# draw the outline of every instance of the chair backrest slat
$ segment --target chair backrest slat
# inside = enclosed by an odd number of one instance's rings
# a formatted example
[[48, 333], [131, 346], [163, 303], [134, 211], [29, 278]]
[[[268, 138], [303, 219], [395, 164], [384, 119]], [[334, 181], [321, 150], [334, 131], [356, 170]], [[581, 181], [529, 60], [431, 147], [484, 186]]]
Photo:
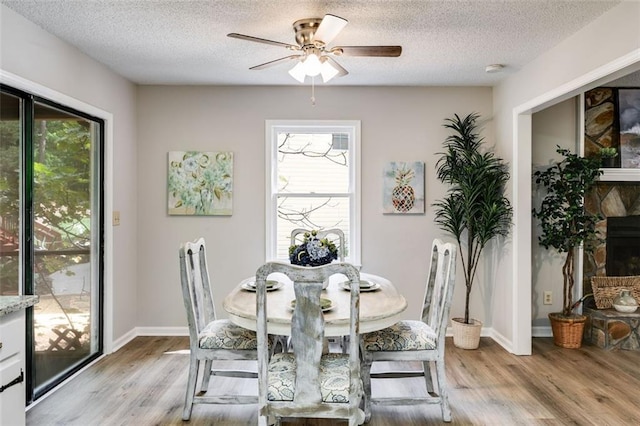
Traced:
[[433, 328], [438, 335], [438, 339], [443, 339], [446, 331], [447, 322], [455, 284], [456, 252], [456, 246], [451, 243], [444, 243], [437, 239], [435, 239], [432, 246], [432, 253], [422, 313], [422, 320]]
[[324, 319], [321, 311], [320, 296], [322, 289], [322, 283], [310, 283], [294, 283], [294, 289], [296, 297], [296, 305], [292, 315], [291, 338], [293, 351], [296, 356], [297, 373], [296, 378], [296, 393], [294, 400], [298, 402], [311, 403], [318, 403], [322, 400], [319, 385], [320, 359], [322, 354], [324, 335]]
[[216, 319], [215, 308], [209, 277], [206, 256], [206, 249], [204, 239], [200, 238], [194, 242], [188, 242], [182, 245], [180, 249], [180, 258], [181, 280], [184, 300], [189, 322], [195, 324], [195, 331], [198, 333], [210, 322]]

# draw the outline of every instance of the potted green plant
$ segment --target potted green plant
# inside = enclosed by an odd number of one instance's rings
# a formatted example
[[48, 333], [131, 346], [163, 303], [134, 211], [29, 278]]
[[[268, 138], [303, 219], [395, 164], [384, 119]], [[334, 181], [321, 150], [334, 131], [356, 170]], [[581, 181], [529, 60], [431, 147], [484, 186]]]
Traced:
[[534, 172], [535, 183], [547, 190], [539, 208], [533, 208], [533, 216], [539, 220], [541, 231], [538, 241], [546, 249], [552, 248], [566, 255], [562, 269], [563, 279], [563, 304], [561, 312], [551, 313], [548, 316], [551, 323], [555, 345], [567, 348], [579, 348], [581, 344], [586, 316], [574, 313], [574, 309], [579, 303], [573, 304], [574, 282], [574, 266], [577, 248], [582, 244], [589, 250], [598, 239], [595, 226], [600, 217], [584, 210], [584, 195], [591, 189], [602, 173], [600, 169], [602, 154], [587, 158], [579, 156], [558, 146], [557, 151], [564, 159], [544, 170]]
[[476, 131], [479, 114], [473, 113], [462, 119], [456, 114], [453, 119], [446, 119], [444, 126], [454, 132], [443, 142], [446, 150], [436, 164], [438, 180], [451, 186], [445, 198], [433, 204], [436, 209], [435, 220], [439, 227], [450, 234], [456, 239], [462, 261], [462, 268], [466, 285], [464, 318], [452, 318], [452, 324], [455, 346], [467, 349], [478, 348], [482, 323], [475, 319], [470, 318], [469, 307], [471, 291], [481, 254], [487, 243], [497, 236], [507, 236], [511, 228], [512, 206], [504, 194], [505, 185], [509, 179], [508, 168], [504, 161], [483, 146], [484, 141]]
[[611, 168], [615, 167], [615, 158], [618, 154], [617, 148], [613, 147], [601, 147], [599, 151], [601, 162], [602, 167], [607, 168]]

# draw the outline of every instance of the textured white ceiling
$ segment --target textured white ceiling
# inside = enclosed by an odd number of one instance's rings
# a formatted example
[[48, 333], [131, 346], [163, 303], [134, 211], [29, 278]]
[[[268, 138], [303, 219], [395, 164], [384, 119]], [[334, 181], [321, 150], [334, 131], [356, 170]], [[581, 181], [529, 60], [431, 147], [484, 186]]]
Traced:
[[[295, 44], [292, 23], [298, 19], [324, 16], [329, 13], [345, 18], [350, 22], [331, 45], [402, 45], [403, 51], [399, 58], [342, 57], [339, 61], [351, 74], [331, 81], [328, 85], [477, 85], [492, 86], [616, 5], [620, 1], [544, 0], [471, 1], [381, 0], [344, 1], [233, 0], [0, 0], [3, 4], [134, 82], [139, 84], [218, 85], [292, 85], [299, 84], [288, 75], [289, 63], [258, 71], [248, 67], [289, 55], [285, 48], [229, 38], [225, 34], [235, 32], [282, 42]], [[485, 74], [486, 64], [505, 63], [505, 71], [495, 74]]]

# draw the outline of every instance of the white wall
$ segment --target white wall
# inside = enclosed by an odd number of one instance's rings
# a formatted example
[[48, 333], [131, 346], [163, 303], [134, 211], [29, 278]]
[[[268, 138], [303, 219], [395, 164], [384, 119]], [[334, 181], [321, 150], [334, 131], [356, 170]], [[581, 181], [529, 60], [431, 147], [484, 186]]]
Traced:
[[[442, 125], [445, 118], [477, 111], [485, 118], [491, 117], [491, 88], [394, 88], [316, 87], [316, 106], [309, 104], [310, 86], [287, 87], [187, 87], [143, 86], [138, 89], [138, 184], [140, 248], [138, 280], [139, 326], [148, 328], [184, 326], [186, 321], [180, 293], [177, 251], [181, 242], [201, 236], [207, 239], [212, 282], [216, 290], [219, 314], [225, 315], [221, 308], [222, 299], [241, 279], [251, 275], [264, 260], [265, 119], [337, 119], [362, 120], [362, 255], [363, 271], [382, 275], [392, 280], [409, 301], [406, 317], [418, 318], [426, 279], [428, 255], [432, 239], [445, 236], [434, 224], [432, 203], [444, 195], [446, 188], [435, 178], [435, 163], [448, 132]], [[166, 190], [167, 152], [174, 150], [229, 150], [234, 152], [234, 211], [232, 217], [198, 217], [168, 216]], [[382, 214], [382, 177], [385, 162], [398, 160], [424, 161], [426, 165], [426, 215], [405, 216]], [[472, 315], [491, 325], [478, 286], [473, 295]], [[463, 315], [464, 283], [459, 273], [452, 315]], [[483, 133], [489, 143], [493, 141], [492, 122]]]
[[640, 2], [623, 2], [550, 50], [540, 56], [494, 89], [494, 119], [499, 152], [512, 161], [514, 169], [511, 189], [514, 202], [515, 224], [513, 246], [508, 249], [504, 262], [510, 266], [499, 269], [500, 284], [495, 293], [504, 297], [495, 303], [496, 308], [493, 312], [493, 328], [505, 342], [511, 342], [513, 352], [523, 354], [530, 353], [531, 309], [531, 150], [530, 112], [538, 110], [575, 95], [590, 84], [596, 85], [607, 73], [634, 66], [640, 59]]
[[[107, 331], [115, 341], [134, 329], [137, 323], [136, 265], [137, 261], [137, 228], [136, 175], [137, 167], [136, 144], [136, 99], [135, 86], [108, 69], [4, 6], [0, 4], [0, 69], [27, 81], [35, 83], [58, 93], [112, 114], [112, 150], [116, 168], [113, 178], [106, 190], [114, 209], [121, 211], [121, 226], [113, 228], [111, 244], [113, 253], [112, 289], [107, 290], [112, 298], [109, 302], [117, 313], [113, 316], [113, 329]], [[107, 218], [112, 217], [107, 211]]]

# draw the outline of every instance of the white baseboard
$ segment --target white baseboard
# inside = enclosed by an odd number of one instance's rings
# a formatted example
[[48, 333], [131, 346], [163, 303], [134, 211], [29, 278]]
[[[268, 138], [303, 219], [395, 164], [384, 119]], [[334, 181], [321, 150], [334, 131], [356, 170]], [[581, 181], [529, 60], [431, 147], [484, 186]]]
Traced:
[[187, 326], [183, 327], [137, 327], [136, 330], [137, 336], [189, 336], [189, 330]]
[[136, 330], [135, 328], [134, 328], [119, 338], [114, 341], [112, 345], [112, 349], [111, 353], [115, 352], [121, 348], [136, 337], [137, 337]]
[[495, 329], [491, 328], [489, 337], [490, 337], [506, 350], [510, 353], [514, 354], [513, 348], [512, 341], [510, 340], [500, 333], [498, 333]]
[[139, 336], [189, 336], [189, 332], [188, 327], [136, 327], [125, 334], [113, 342], [112, 348], [113, 348], [112, 352], [115, 352], [135, 338]]
[[532, 327], [532, 337], [552, 337], [552, 331], [550, 326], [536, 326]]

